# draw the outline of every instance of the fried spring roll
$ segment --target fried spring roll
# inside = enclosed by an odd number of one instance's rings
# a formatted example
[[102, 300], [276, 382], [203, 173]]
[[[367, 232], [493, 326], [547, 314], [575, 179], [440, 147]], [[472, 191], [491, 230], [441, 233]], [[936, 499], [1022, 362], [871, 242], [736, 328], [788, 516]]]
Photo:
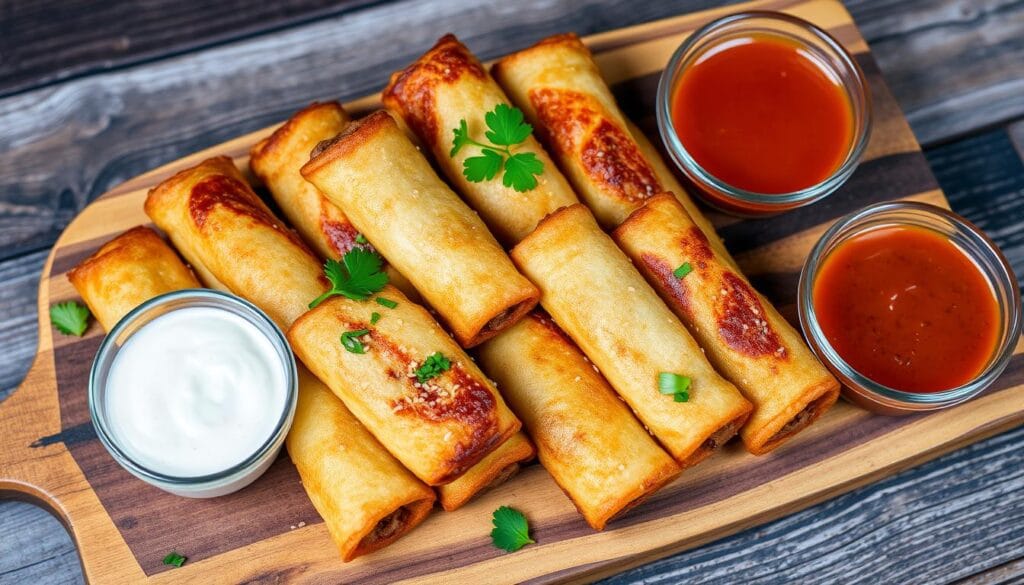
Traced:
[[[355, 302], [335, 296], [299, 318], [288, 331], [287, 336], [296, 355], [345, 402], [348, 407], [400, 461], [418, 477], [430, 485], [443, 485], [456, 479], [520, 429], [521, 423], [512, 413], [489, 381], [462, 350], [423, 308], [407, 300], [396, 288], [386, 287], [380, 294], [398, 303], [374, 324], [370, 323], [376, 304]], [[434, 370], [435, 377], [425, 378], [422, 374], [439, 352], [449, 362], [449, 369]], [[366, 332], [354, 338], [357, 348], [345, 347], [338, 338], [353, 330]]]
[[434, 172], [430, 165], [386, 112], [379, 111], [360, 121], [352, 123], [337, 138], [318, 147], [312, 160], [302, 168], [302, 174], [333, 202], [343, 209], [351, 221], [400, 272], [404, 274], [447, 324], [464, 348], [476, 345], [517, 321], [536, 305], [539, 292], [516, 268], [480, 219]]
[[394, 73], [381, 98], [388, 109], [398, 114], [430, 150], [449, 181], [479, 213], [498, 239], [506, 245], [513, 245], [529, 234], [543, 217], [561, 207], [577, 203], [577, 198], [565, 178], [532, 135], [516, 147], [515, 153], [531, 153], [545, 166], [534, 189], [522, 193], [504, 185], [500, 179], [471, 183], [463, 174], [463, 163], [468, 157], [479, 156], [479, 149], [465, 147], [452, 157], [453, 131], [465, 120], [470, 138], [486, 143], [485, 132], [487, 128], [484, 116], [499, 104], [509, 104], [508, 99], [480, 62], [454, 35], [448, 34], [440, 39], [434, 47], [403, 71]]
[[[734, 383], [754, 405], [754, 412], [740, 432], [747, 449], [754, 454], [767, 453], [810, 424], [829, 408], [838, 398], [839, 384], [817, 360], [803, 342], [802, 338], [771, 304], [754, 290], [744, 276], [712, 249], [703, 233], [671, 194], [661, 194], [650, 199], [613, 233], [614, 238], [668, 305], [684, 323], [706, 351], [708, 358], [720, 373]], [[680, 279], [673, 273], [678, 267], [688, 265], [691, 271]]]
[[525, 434], [518, 432], [453, 482], [437, 487], [438, 498], [445, 511], [454, 511], [485, 490], [500, 485], [518, 473], [521, 464], [533, 458], [535, 454], [535, 448]]
[[576, 35], [569, 33], [550, 37], [531, 47], [503, 58], [494, 65], [492, 72], [497, 81], [534, 126], [543, 144], [559, 163], [579, 195], [591, 209], [602, 226], [609, 230], [617, 226], [649, 197], [660, 192], [672, 191], [724, 256], [729, 257], [710, 224], [679, 184], [654, 147], [623, 115], [589, 50]]
[[[254, 303], [285, 329], [307, 309], [307, 304], [326, 289], [317, 258], [269, 212], [243, 179], [231, 160], [221, 156], [179, 173], [152, 190], [146, 202], [146, 212], [172, 239], [194, 267], [210, 272], [232, 284], [232, 291]], [[346, 560], [385, 546], [421, 522], [434, 501], [434, 492], [403, 468], [337, 399], [324, 400], [323, 386], [300, 368], [300, 405], [287, 441], [290, 456], [295, 461], [306, 490]]]
[[229, 157], [215, 157], [207, 160], [168, 179], [149, 192], [145, 205], [146, 212], [170, 238], [180, 252], [197, 268], [202, 267], [232, 292], [248, 299], [265, 311], [282, 329], [286, 329], [297, 317], [307, 310], [307, 304], [329, 287], [323, 276], [319, 260], [266, 206], [252, 190]]
[[[338, 102], [312, 104], [297, 113], [271, 135], [252, 147], [249, 164], [254, 174], [264, 183], [289, 222], [321, 258], [339, 259], [353, 247], [370, 247], [356, 241], [359, 234], [339, 208], [328, 200], [300, 174], [300, 169], [309, 159], [310, 152], [321, 142], [337, 135], [349, 124], [350, 118]], [[408, 296], [415, 296], [413, 287], [393, 266], [387, 266], [388, 280]]]
[[[690, 334], [582, 205], [564, 208], [542, 221], [536, 230], [510, 252], [520, 269], [542, 289], [541, 304], [600, 370], [656, 438], [684, 468], [697, 463], [734, 435], [745, 422], [752, 408], [735, 387], [717, 374]], [[674, 396], [659, 392], [659, 377], [662, 372], [690, 378], [689, 400], [678, 403]]]
[[67, 277], [83, 299], [104, 330], [109, 331], [122, 317], [145, 301], [164, 293], [182, 289], [197, 288], [201, 286], [191, 271], [181, 260], [171, 247], [152, 230], [140, 225], [125, 232], [105, 244], [95, 253], [69, 271]]
[[293, 425], [286, 439], [288, 452], [300, 475], [303, 485], [315, 508], [322, 517], [345, 562], [387, 546], [424, 520], [431, 510], [435, 497], [433, 491], [417, 479], [389, 454], [329, 390], [301, 365], [299, 369], [299, 394]]
[[536, 442], [540, 461], [570, 498], [594, 530], [602, 530], [610, 519], [640, 502], [679, 474], [682, 469], [648, 434], [600, 374], [595, 371], [582, 353], [549, 318], [535, 311], [512, 327], [480, 346], [479, 356], [482, 367], [494, 377], [513, 410], [520, 416], [527, 432]]

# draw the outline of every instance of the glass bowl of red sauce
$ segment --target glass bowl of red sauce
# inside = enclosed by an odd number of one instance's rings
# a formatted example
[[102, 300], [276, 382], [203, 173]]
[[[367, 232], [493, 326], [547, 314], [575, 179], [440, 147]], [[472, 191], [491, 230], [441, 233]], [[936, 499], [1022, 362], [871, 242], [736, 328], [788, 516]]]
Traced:
[[770, 215], [814, 202], [837, 190], [854, 171], [868, 143], [871, 124], [871, 105], [868, 87], [862, 71], [850, 54], [829, 34], [805, 20], [779, 13], [754, 11], [730, 15], [710, 23], [693, 33], [675, 52], [660, 79], [656, 108], [660, 135], [674, 161], [699, 194], [714, 207], [734, 215], [749, 216]]
[[822, 235], [805, 263], [799, 281], [798, 304], [800, 323], [811, 348], [844, 385], [845, 398], [872, 411], [895, 415], [938, 409], [958, 404], [981, 393], [998, 378], [1009, 362], [1021, 333], [1021, 298], [1017, 280], [1003, 255], [991, 240], [974, 225], [946, 209], [918, 202], [892, 202], [872, 205], [840, 219]]

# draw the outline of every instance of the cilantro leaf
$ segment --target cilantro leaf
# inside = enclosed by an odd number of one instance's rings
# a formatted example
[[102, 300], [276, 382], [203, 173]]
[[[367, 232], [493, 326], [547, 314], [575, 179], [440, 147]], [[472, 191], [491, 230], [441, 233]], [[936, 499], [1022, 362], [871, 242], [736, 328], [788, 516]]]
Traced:
[[526, 545], [536, 543], [530, 538], [528, 522], [521, 512], [507, 506], [502, 506], [493, 512], [492, 522], [494, 526], [491, 535], [493, 545], [508, 552], [514, 552]]
[[464, 162], [463, 174], [470, 182], [482, 182], [486, 180], [492, 180], [501, 169], [504, 162], [502, 155], [498, 152], [488, 148], [482, 149], [482, 155], [468, 158]]
[[688, 391], [691, 385], [691, 378], [668, 372], [660, 372], [658, 379], [660, 393], [666, 395], [672, 395], [675, 402], [686, 402], [690, 399]]
[[356, 247], [349, 250], [343, 257], [342, 262], [330, 259], [325, 262], [323, 270], [332, 287], [309, 304], [310, 309], [314, 308], [329, 297], [339, 295], [355, 300], [365, 300], [375, 293], [380, 291], [388, 282], [388, 277], [386, 273], [382, 272], [383, 260], [377, 253], [371, 250]]
[[673, 271], [674, 276], [681, 279], [687, 275], [693, 270], [690, 262], [685, 262]]
[[543, 162], [532, 152], [514, 153], [513, 147], [520, 145], [530, 137], [533, 129], [531, 125], [524, 122], [524, 116], [522, 111], [505, 103], [499, 103], [491, 111], [486, 113], [484, 117], [487, 128], [485, 135], [489, 143], [482, 143], [470, 137], [467, 120], [461, 119], [458, 127], [453, 129], [453, 141], [449, 156], [453, 157], [467, 145], [481, 148], [481, 155], [466, 158], [463, 162], [463, 174], [468, 181], [476, 183], [492, 180], [503, 172], [502, 181], [504, 186], [523, 192], [534, 189], [538, 183], [536, 176], [542, 174], [544, 170]]
[[532, 133], [532, 125], [523, 122], [524, 116], [522, 111], [503, 103], [498, 103], [493, 110], [485, 114], [485, 122], [489, 130], [485, 134], [486, 138], [493, 144], [503, 146], [510, 146], [522, 143]]
[[451, 363], [449, 359], [439, 352], [435, 353], [427, 357], [422, 364], [414, 371], [418, 382], [423, 383], [442, 374], [444, 372], [450, 369]]
[[537, 183], [536, 175], [543, 174], [543, 163], [531, 152], [513, 154], [505, 163], [505, 172], [503, 178], [503, 184], [514, 189], [519, 192], [529, 191], [536, 187]]
[[163, 558], [163, 564], [173, 566], [179, 568], [184, 564], [187, 559], [188, 558], [176, 552], [172, 552]]
[[73, 301], [70, 301], [62, 303], [58, 303], [50, 307], [50, 315], [51, 323], [56, 327], [58, 331], [65, 335], [72, 335], [80, 337], [83, 335], [88, 326], [88, 321], [90, 314], [88, 308]]
[[474, 144], [473, 140], [469, 138], [468, 131], [468, 126], [466, 120], [462, 118], [459, 128], [453, 129], [454, 138], [453, 141], [453, 145], [449, 156], [454, 157], [462, 147], [469, 145]]

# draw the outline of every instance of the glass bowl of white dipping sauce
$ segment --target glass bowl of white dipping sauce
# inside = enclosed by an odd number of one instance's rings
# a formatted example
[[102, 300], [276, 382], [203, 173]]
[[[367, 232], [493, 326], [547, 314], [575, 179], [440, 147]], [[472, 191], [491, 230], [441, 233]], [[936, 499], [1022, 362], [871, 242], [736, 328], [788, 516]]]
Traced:
[[148, 300], [121, 319], [103, 341], [93, 363], [89, 384], [89, 409], [98, 437], [116, 461], [131, 474], [165, 491], [185, 497], [208, 498], [235, 492], [258, 478], [275, 460], [294, 417], [297, 399], [297, 378], [295, 360], [284, 335], [268, 316], [252, 304], [233, 295], [212, 290], [190, 289], [171, 292]]

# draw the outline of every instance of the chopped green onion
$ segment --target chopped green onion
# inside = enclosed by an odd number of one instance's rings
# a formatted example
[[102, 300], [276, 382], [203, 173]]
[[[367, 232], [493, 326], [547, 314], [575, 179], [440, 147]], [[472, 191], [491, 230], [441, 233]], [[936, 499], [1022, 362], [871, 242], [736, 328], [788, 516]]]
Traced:
[[377, 297], [376, 300], [377, 303], [390, 309], [394, 309], [398, 303], [392, 300], [382, 297]]
[[675, 402], [687, 402], [689, 398], [688, 390], [691, 384], [691, 378], [668, 372], [660, 372], [658, 379], [660, 393], [666, 395], [673, 395]]
[[673, 271], [674, 276], [681, 279], [687, 275], [692, 271], [692, 267], [689, 262], [685, 262]]
[[451, 367], [451, 361], [438, 351], [426, 358], [420, 367], [415, 370], [415, 372], [418, 382], [423, 383], [431, 379], [440, 375]]
[[360, 330], [349, 331], [342, 334], [340, 339], [344, 348], [351, 353], [360, 354], [364, 354], [366, 351], [365, 345], [356, 339], [371, 332], [367, 329], [358, 329]]
[[173, 566], [179, 568], [184, 564], [187, 559], [188, 558], [176, 552], [172, 552], [163, 558], [163, 564]]
[[370, 323], [372, 324], [376, 324], [379, 320], [381, 317], [380, 313], [376, 312], [371, 313], [371, 318]]

